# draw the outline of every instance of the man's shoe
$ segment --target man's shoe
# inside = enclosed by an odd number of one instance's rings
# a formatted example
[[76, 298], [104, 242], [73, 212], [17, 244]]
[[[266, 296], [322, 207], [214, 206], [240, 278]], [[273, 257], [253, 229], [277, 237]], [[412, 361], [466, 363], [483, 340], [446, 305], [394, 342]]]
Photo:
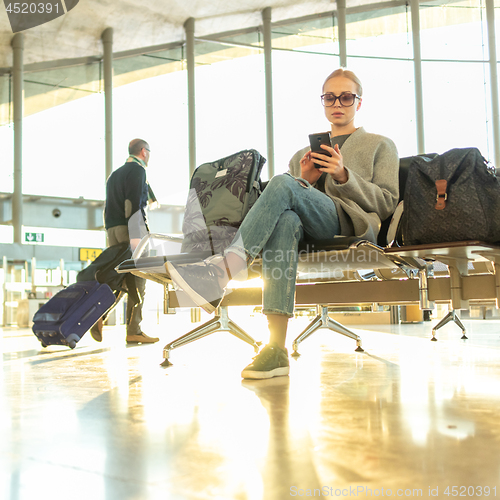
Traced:
[[174, 283], [180, 288], [200, 307], [210, 314], [215, 311], [220, 304], [224, 295], [224, 290], [219, 283], [219, 278], [224, 277], [224, 271], [218, 266], [213, 263], [213, 259], [209, 258], [204, 261], [186, 265], [176, 265], [170, 262], [166, 263], [167, 268]]
[[95, 341], [100, 342], [102, 341], [102, 337], [103, 321], [101, 317], [97, 322], [96, 324], [91, 327], [90, 332], [92, 337]]
[[254, 359], [252, 363], [247, 366], [241, 373], [242, 378], [249, 379], [267, 379], [278, 376], [285, 376], [289, 374], [289, 366], [288, 353], [286, 349], [282, 349], [275, 343], [266, 345]]
[[141, 332], [137, 334], [127, 334], [126, 339], [127, 344], [137, 344], [141, 343], [143, 344], [150, 343], [154, 343], [159, 341], [159, 338], [147, 336], [145, 333]]

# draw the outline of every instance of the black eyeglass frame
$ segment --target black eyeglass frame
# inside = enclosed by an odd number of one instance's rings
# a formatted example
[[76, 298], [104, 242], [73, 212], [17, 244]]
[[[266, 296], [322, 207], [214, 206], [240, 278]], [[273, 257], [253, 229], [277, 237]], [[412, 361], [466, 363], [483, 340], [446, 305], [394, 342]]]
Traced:
[[[362, 98], [356, 94], [348, 92], [344, 92], [337, 96], [332, 93], [326, 93], [320, 96], [321, 101], [323, 106], [326, 107], [330, 107], [334, 105], [337, 101], [338, 100], [341, 106], [345, 107], [349, 107], [353, 106], [356, 100]], [[341, 100], [342, 96], [353, 96], [354, 98], [352, 103], [347, 105], [343, 104]], [[325, 104], [324, 99], [327, 96], [334, 99], [332, 104]]]

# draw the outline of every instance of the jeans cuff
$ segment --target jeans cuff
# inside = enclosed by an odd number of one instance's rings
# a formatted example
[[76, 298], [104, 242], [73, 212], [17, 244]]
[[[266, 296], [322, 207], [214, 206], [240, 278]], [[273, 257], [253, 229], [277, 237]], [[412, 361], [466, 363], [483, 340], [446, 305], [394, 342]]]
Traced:
[[227, 256], [227, 253], [233, 253], [237, 255], [239, 257], [246, 262], [247, 266], [251, 265], [252, 263], [255, 259], [256, 258], [252, 256], [242, 247], [236, 246], [232, 246], [228, 248], [223, 252], [223, 256]]
[[277, 309], [270, 308], [266, 308], [262, 310], [263, 315], [274, 314], [285, 316], [287, 316], [288, 318], [292, 318], [294, 317], [294, 313], [289, 313], [285, 311]]

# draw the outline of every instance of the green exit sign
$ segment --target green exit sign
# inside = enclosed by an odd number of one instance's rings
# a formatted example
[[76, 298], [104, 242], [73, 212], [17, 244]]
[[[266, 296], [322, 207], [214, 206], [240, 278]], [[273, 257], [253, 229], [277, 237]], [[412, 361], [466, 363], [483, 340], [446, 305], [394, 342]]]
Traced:
[[44, 233], [26, 232], [25, 235], [25, 241], [31, 243], [39, 243], [44, 242]]

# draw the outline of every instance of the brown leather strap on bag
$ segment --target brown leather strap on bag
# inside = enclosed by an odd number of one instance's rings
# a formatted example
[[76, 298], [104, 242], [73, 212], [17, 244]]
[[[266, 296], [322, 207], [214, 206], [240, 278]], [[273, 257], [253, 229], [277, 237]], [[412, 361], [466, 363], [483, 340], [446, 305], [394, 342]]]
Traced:
[[437, 210], [442, 210], [444, 209], [446, 205], [447, 195], [446, 191], [447, 187], [447, 182], [444, 178], [439, 180], [435, 181], [437, 192], [435, 208]]

